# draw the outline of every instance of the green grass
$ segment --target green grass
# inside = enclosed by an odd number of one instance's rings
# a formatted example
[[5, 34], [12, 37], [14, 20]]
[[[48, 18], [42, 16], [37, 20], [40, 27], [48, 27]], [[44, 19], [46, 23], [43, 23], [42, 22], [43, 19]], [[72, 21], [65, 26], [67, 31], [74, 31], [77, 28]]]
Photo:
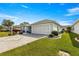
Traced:
[[53, 39], [43, 38], [41, 39], [28, 44], [17, 48], [11, 50], [0, 54], [2, 56], [57, 56], [58, 55], [58, 51], [61, 50], [67, 51], [67, 52], [71, 54], [69, 55], [75, 56], [79, 56], [79, 43], [74, 40], [74, 37], [78, 36], [77, 35], [73, 33], [68, 34], [70, 33], [65, 33], [63, 34], [61, 39]]
[[8, 34], [11, 32], [0, 32], [0, 37], [4, 37], [9, 35]]

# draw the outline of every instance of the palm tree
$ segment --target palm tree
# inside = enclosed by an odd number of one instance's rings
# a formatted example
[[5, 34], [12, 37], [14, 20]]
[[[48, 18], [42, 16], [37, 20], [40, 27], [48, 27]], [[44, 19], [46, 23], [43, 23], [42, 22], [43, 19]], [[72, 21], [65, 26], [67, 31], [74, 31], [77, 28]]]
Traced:
[[30, 25], [29, 24], [28, 22], [27, 22], [23, 22], [19, 25], [23, 27]]
[[9, 19], [4, 19], [2, 23], [2, 25], [8, 27], [8, 29], [11, 33], [11, 26], [15, 23]]

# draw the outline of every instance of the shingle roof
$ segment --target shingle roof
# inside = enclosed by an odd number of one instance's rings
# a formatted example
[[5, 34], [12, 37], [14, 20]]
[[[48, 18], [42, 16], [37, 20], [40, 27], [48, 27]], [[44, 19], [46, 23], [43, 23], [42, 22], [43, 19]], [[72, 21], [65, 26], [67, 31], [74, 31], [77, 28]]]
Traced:
[[49, 23], [54, 23], [60, 26], [62, 26], [55, 21], [46, 19], [44, 20], [43, 20], [36, 22], [30, 25], [40, 24]]

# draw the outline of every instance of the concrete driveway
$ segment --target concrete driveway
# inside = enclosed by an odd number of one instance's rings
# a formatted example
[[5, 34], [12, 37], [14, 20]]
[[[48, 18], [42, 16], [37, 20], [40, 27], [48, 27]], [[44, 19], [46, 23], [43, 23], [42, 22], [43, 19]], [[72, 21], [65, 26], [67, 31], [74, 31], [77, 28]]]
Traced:
[[0, 53], [7, 51], [11, 49], [14, 49], [15, 48], [26, 44], [39, 39], [45, 36], [43, 35], [39, 35], [29, 34], [25, 34], [23, 35], [18, 35], [5, 37], [1, 37], [0, 40]]

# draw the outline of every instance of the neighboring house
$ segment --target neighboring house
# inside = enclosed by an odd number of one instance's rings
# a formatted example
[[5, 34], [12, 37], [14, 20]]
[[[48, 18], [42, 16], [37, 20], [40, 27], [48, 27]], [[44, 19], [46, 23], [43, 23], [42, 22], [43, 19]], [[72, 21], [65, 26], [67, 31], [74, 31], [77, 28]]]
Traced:
[[18, 25], [14, 26], [13, 25], [13, 30], [21, 30], [21, 27]]
[[21, 30], [25, 32], [26, 33], [30, 31], [31, 29], [30, 30], [30, 25], [25, 25], [27, 26], [21, 26]]
[[26, 33], [28, 32], [26, 31], [30, 31], [30, 24], [27, 22], [23, 22], [21, 23], [20, 24], [21, 30]]
[[27, 31], [30, 31], [30, 25], [29, 24], [24, 26], [17, 25], [13, 27], [13, 30], [23, 31], [23, 32], [27, 33]]
[[67, 30], [67, 27], [72, 27], [69, 25], [65, 25], [67, 26], [63, 26], [61, 27], [65, 30]]
[[67, 30], [67, 26], [63, 26], [61, 27], [65, 30]]
[[72, 26], [72, 32], [79, 34], [79, 20], [77, 20]]
[[35, 23], [31, 24], [31, 33], [38, 34], [44, 34], [48, 35], [49, 34], [53, 31], [57, 31], [60, 32], [62, 30], [62, 26], [56, 22], [51, 20], [46, 20], [48, 19], [40, 21], [39, 21]]

